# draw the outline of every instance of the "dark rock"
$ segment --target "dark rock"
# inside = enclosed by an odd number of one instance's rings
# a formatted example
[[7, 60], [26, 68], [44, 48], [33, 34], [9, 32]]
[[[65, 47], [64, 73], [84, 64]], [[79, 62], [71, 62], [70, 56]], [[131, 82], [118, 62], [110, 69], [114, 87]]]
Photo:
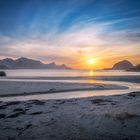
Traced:
[[6, 75], [7, 74], [3, 71], [0, 71], [0, 75], [1, 77], [5, 77]]

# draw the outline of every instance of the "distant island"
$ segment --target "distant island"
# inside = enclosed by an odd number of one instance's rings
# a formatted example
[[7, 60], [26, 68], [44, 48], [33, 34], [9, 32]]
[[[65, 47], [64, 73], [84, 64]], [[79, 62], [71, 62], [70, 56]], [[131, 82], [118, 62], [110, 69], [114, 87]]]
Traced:
[[50, 63], [48, 64], [44, 64], [43, 62], [36, 60], [23, 57], [22, 57], [20, 58], [19, 58], [15, 60], [11, 59], [12, 58], [7, 58], [0, 60], [0, 69], [72, 69], [64, 64], [60, 65], [56, 65], [55, 62]]
[[120, 70], [133, 71], [140, 71], [140, 64], [139, 64], [135, 66], [129, 61], [127, 60], [124, 60], [120, 61], [114, 64], [112, 68], [106, 68], [103, 70]]

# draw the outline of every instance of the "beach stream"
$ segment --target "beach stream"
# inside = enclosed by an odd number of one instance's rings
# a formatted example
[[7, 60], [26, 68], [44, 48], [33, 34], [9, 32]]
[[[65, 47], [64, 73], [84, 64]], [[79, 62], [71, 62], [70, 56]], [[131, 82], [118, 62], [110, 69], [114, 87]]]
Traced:
[[[86, 83], [96, 83], [111, 84], [122, 85], [128, 87], [128, 89], [114, 90], [97, 90], [75, 91], [66, 92], [54, 93], [40, 94], [24, 96], [7, 97], [1, 97], [0, 100], [3, 101], [18, 101], [35, 100], [42, 100], [59, 99], [66, 99], [77, 98], [81, 98], [95, 96], [103, 96], [114, 95], [118, 95], [127, 93], [131, 92], [140, 91], [140, 84], [138, 83], [125, 82], [111, 81], [102, 81], [98, 80], [94, 81], [90, 80], [91, 81], [85, 80], [44, 80], [46, 81], [42, 80], [45, 82], [47, 81], [52, 82], [69, 82]], [[14, 81], [17, 80], [17, 81], [21, 79], [13, 79]], [[29, 80], [24, 80], [27, 81]], [[36, 81], [35, 79], [34, 82]]]

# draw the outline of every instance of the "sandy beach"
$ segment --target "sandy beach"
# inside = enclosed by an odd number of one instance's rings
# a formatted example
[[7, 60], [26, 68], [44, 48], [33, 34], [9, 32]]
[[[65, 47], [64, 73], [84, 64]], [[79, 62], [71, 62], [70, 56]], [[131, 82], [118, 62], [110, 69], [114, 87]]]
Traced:
[[[0, 80], [0, 139], [5, 140], [65, 140], [140, 140], [140, 98], [139, 77], [133, 76], [127, 78], [126, 76], [119, 76], [117, 77], [111, 77], [105, 78], [103, 82], [96, 80], [92, 83], [88, 77], [59, 77], [57, 80], [57, 77], [46, 78], [38, 77], [24, 77], [22, 80], [21, 77], [11, 78], [8, 77]], [[82, 92], [86, 92], [84, 96], [82, 98]], [[95, 97], [90, 91], [95, 92]], [[45, 95], [49, 95], [46, 99]], [[75, 93], [76, 90], [80, 93]], [[99, 93], [100, 90], [103, 93]], [[67, 82], [64, 80], [68, 80]], [[89, 81], [85, 80], [88, 79]]]
[[127, 94], [121, 95], [93, 97], [77, 99], [61, 100], [37, 100], [6, 102], [0, 102], [0, 130], [1, 136], [0, 134], [0, 139], [4, 140], [15, 139], [13, 140], [25, 139], [29, 140], [33, 139], [40, 140], [72, 140], [94, 140], [92, 139], [101, 140], [127, 140], [139, 140], [140, 138], [140, 92], [133, 92]]

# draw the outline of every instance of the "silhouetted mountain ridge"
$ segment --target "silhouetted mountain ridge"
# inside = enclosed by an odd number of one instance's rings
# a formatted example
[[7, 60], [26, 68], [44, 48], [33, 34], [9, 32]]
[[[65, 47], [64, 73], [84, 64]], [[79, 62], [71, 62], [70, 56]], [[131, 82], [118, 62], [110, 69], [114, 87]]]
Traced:
[[45, 64], [40, 61], [28, 58], [22, 57], [20, 58], [19, 58], [15, 60], [11, 59], [12, 58], [7, 58], [0, 60], [0, 70], [1, 68], [16, 69], [72, 69], [68, 67], [64, 64], [60, 65], [55, 64], [55, 62], [49, 63], [50, 64]]

